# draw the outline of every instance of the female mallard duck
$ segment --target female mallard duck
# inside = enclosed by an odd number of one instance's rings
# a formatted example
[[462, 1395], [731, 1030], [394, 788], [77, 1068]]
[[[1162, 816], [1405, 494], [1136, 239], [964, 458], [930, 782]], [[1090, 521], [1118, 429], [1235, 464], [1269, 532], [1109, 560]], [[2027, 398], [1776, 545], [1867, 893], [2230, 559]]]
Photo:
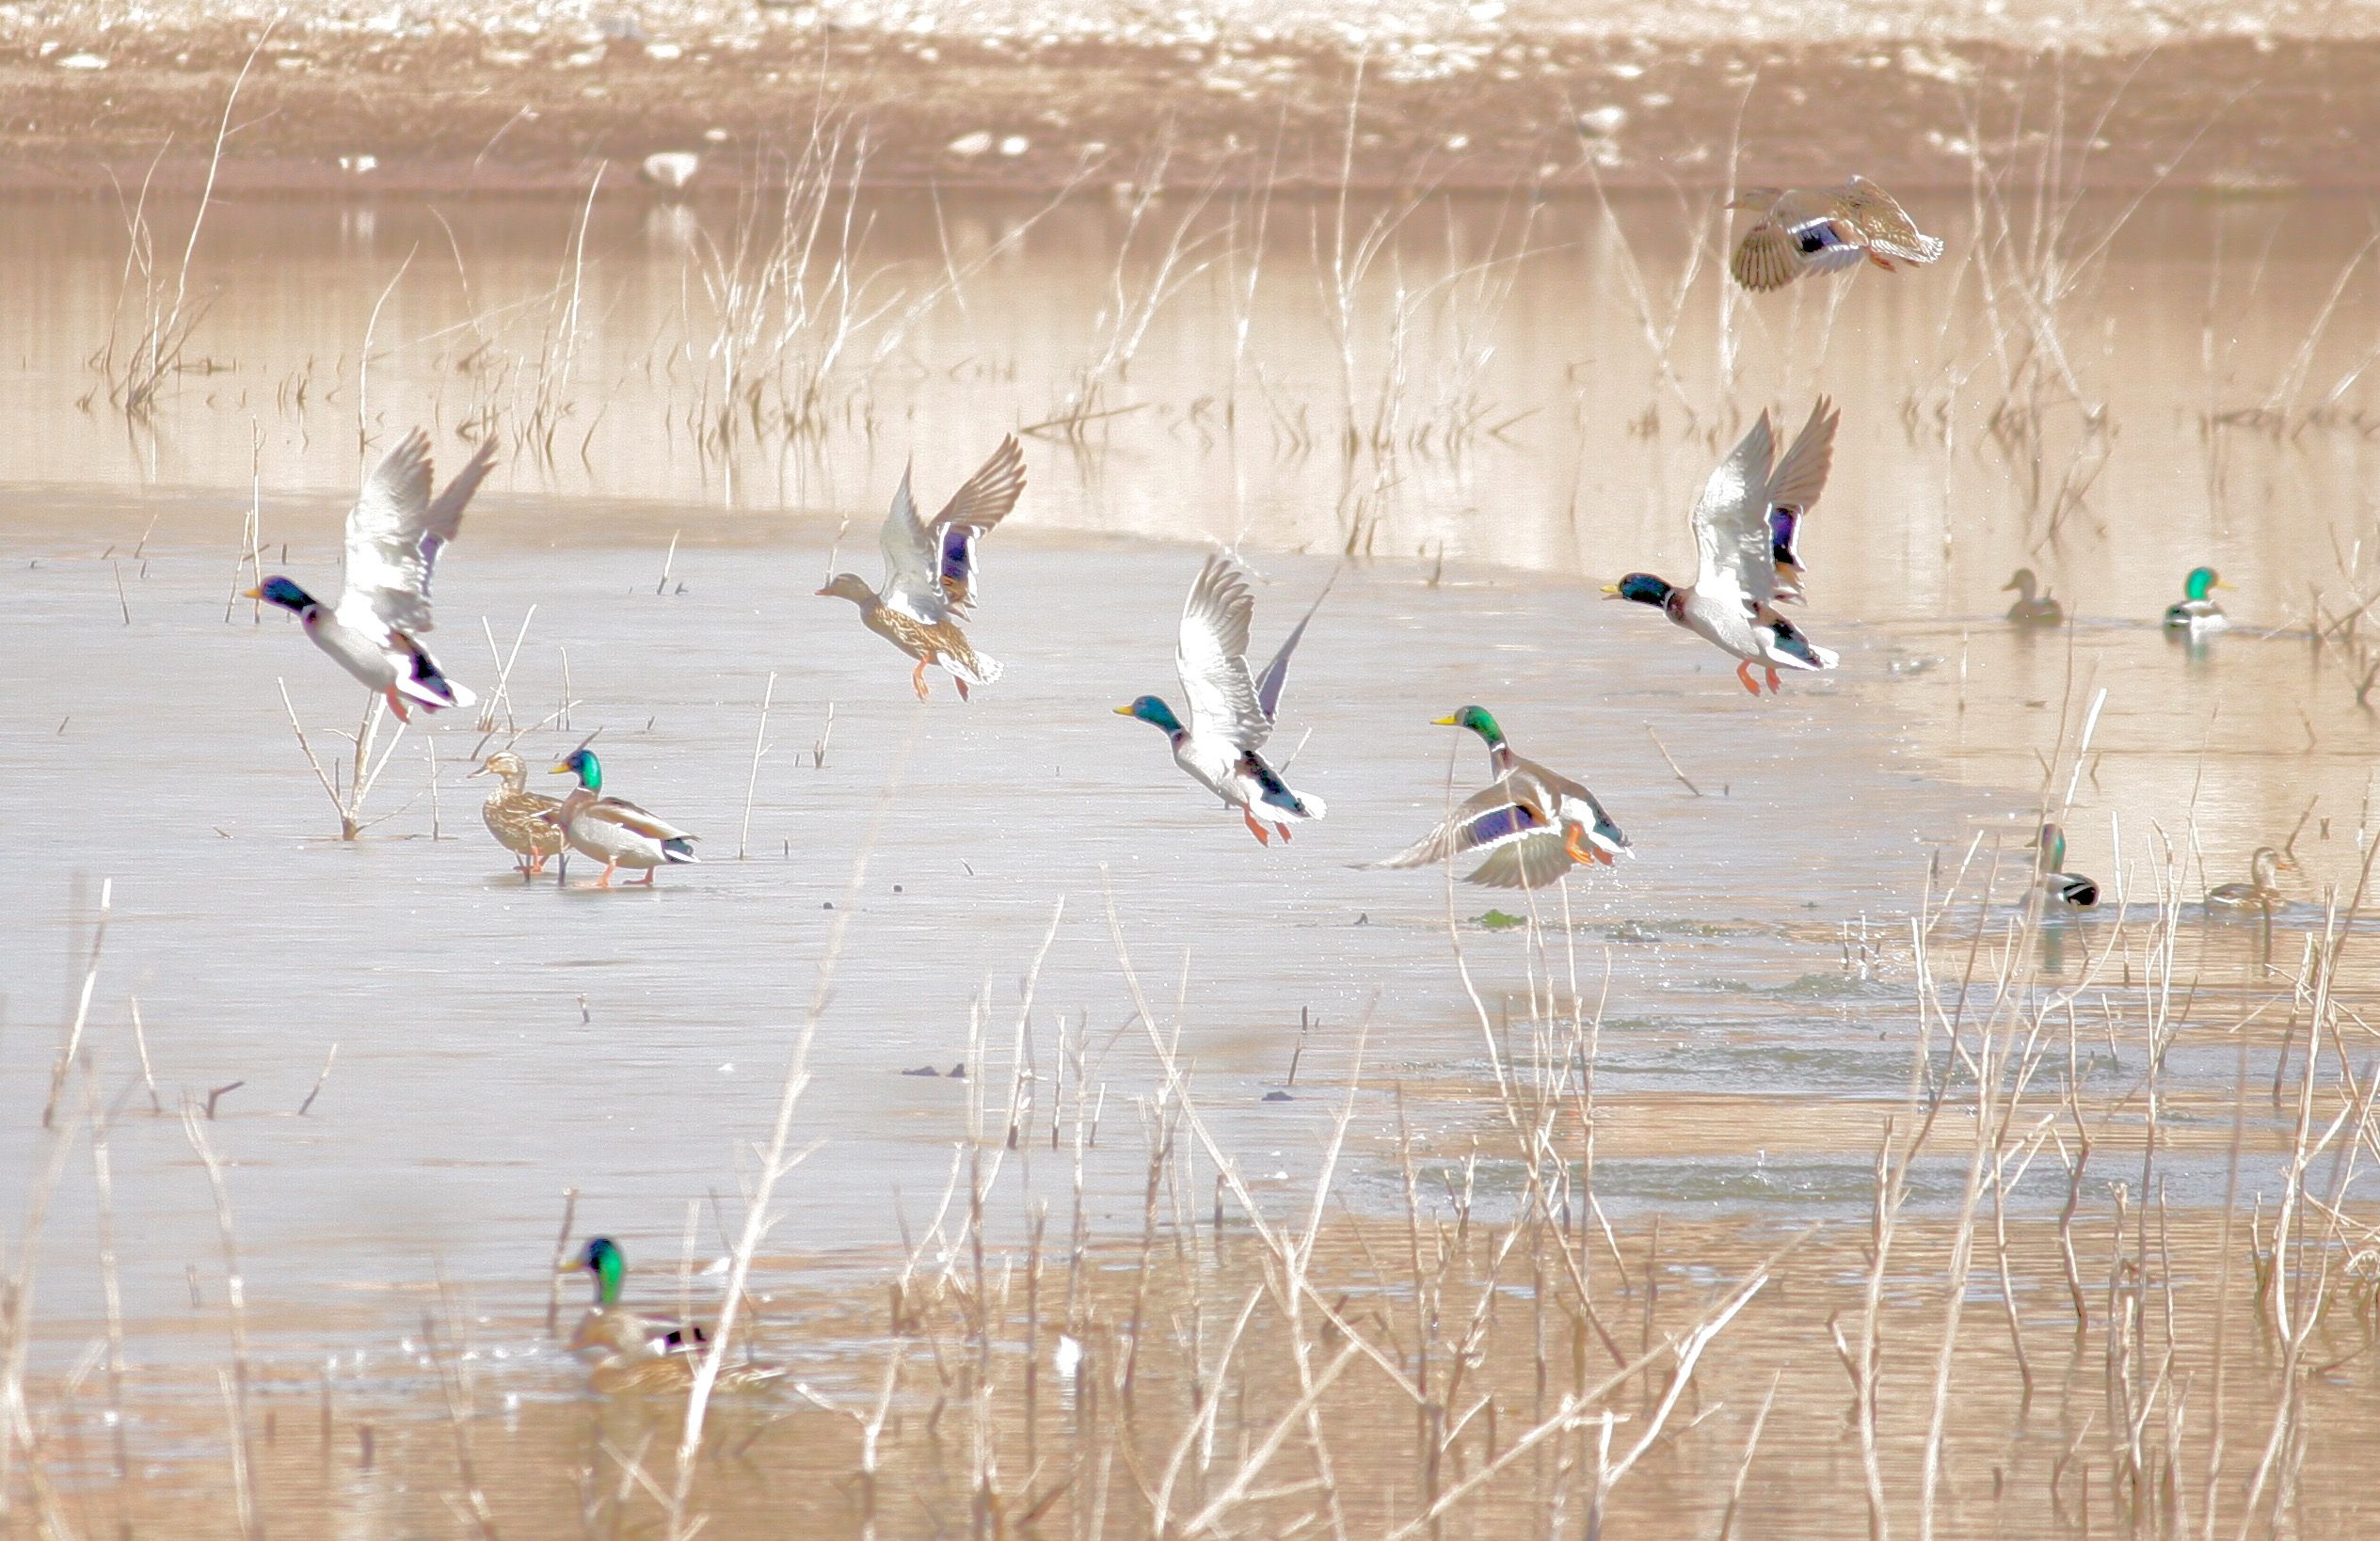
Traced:
[[2020, 596], [2010, 606], [2005, 616], [2008, 621], [2021, 625], [2060, 625], [2064, 618], [2062, 606], [2054, 597], [2045, 593], [2037, 596], [2037, 579], [2030, 567], [2021, 567], [2004, 586], [2002, 592], [2017, 591]]
[[1322, 798], [1293, 791], [1259, 752], [1271, 733], [1289, 659], [1320, 601], [1319, 596], [1260, 676], [1252, 674], [1246, 660], [1253, 610], [1248, 574], [1228, 550], [1210, 554], [1190, 589], [1179, 625], [1175, 663], [1190, 716], [1187, 728], [1161, 698], [1146, 694], [1113, 711], [1153, 724], [1168, 735], [1174, 761], [1190, 777], [1239, 811], [1251, 834], [1268, 846], [1270, 838], [1254, 812], [1258, 805], [1285, 842], [1291, 838], [1286, 819], [1320, 819], [1327, 810]]
[[296, 613], [308, 639], [370, 689], [383, 695], [400, 722], [408, 722], [407, 699], [429, 710], [472, 705], [474, 694], [447, 677], [418, 639], [433, 629], [430, 593], [432, 570], [439, 550], [455, 537], [465, 507], [493, 465], [494, 442], [484, 440], [459, 474], [433, 500], [429, 439], [418, 428], [380, 461], [346, 517], [344, 540], [345, 576], [338, 605], [327, 608], [285, 576], [271, 576], [245, 594]]
[[560, 799], [526, 790], [526, 768], [519, 756], [508, 751], [498, 751], [469, 776], [492, 775], [501, 778], [481, 807], [485, 824], [500, 844], [519, 857], [518, 866], [525, 878], [541, 871], [547, 861], [563, 850], [564, 831], [546, 815], [560, 806]]
[[2222, 629], [2228, 627], [2228, 619], [2219, 606], [2209, 596], [2210, 589], [2229, 587], [2221, 581], [2215, 569], [2200, 565], [2191, 571], [2185, 580], [2185, 597], [2165, 609], [2163, 624], [2169, 628], [2201, 631]]
[[1753, 662], [1764, 664], [1769, 691], [1780, 690], [1779, 667], [1813, 671], [1834, 668], [1839, 655], [1812, 643], [1776, 610], [1781, 567], [1768, 511], [1778, 508], [1806, 509], [1815, 502], [1830, 469], [1831, 442], [1838, 420], [1823, 400], [1785, 456], [1773, 461], [1774, 435], [1765, 410], [1709, 479], [1691, 516], [1700, 557], [1695, 583], [1681, 589], [1650, 573], [1630, 573], [1604, 595], [1656, 606], [1671, 620], [1739, 659], [1735, 677], [1756, 696], [1762, 688], [1749, 673]]
[[1779, 289], [1811, 272], [1832, 272], [1855, 267], [1863, 260], [1890, 272], [1896, 261], [1923, 266], [1938, 261], [1945, 248], [1941, 239], [1922, 233], [1897, 202], [1873, 183], [1856, 175], [1841, 186], [1821, 190], [1747, 188], [1727, 207], [1760, 211], [1763, 216], [1748, 230], [1733, 252], [1730, 269], [1743, 288], [1757, 293]]
[[2250, 882], [2227, 882], [2209, 890], [2204, 902], [2209, 911], [2236, 913], [2267, 912], [2285, 900], [2277, 882], [2280, 870], [2295, 865], [2276, 850], [2265, 846], [2253, 852]]
[[551, 774], [577, 774], [580, 783], [560, 804], [543, 816], [560, 828], [569, 848], [605, 864], [597, 887], [609, 888], [615, 868], [624, 866], [646, 870], [641, 885], [652, 886], [660, 866], [698, 863], [691, 846], [695, 838], [625, 800], [601, 795], [602, 770], [595, 755], [580, 748], [551, 769]]
[[1462, 803], [1424, 837], [1404, 850], [1371, 866], [1407, 869], [1478, 851], [1491, 852], [1486, 861], [1462, 881], [1483, 886], [1530, 889], [1558, 882], [1573, 866], [1612, 865], [1621, 854], [1634, 855], [1624, 835], [1586, 786], [1512, 753], [1493, 715], [1475, 704], [1434, 723], [1469, 728], [1486, 742], [1495, 781]]
[[918, 660], [912, 685], [920, 701], [928, 696], [925, 669], [934, 664], [951, 675], [963, 701], [970, 686], [998, 680], [1003, 666], [976, 650], [961, 629], [958, 619], [972, 611], [976, 591], [976, 543], [1013, 509], [1025, 485], [1024, 464], [1016, 439], [1010, 435], [929, 525], [918, 519], [906, 470], [881, 534], [887, 574], [880, 592], [855, 573], [839, 573], [816, 595], [847, 598], [858, 606], [863, 624]]
[[698, 1349], [709, 1342], [709, 1334], [700, 1324], [670, 1320], [631, 1311], [620, 1304], [625, 1276], [625, 1252], [609, 1237], [595, 1237], [561, 1272], [589, 1274], [595, 1282], [595, 1298], [573, 1335], [573, 1346], [602, 1341], [598, 1333], [616, 1333], [625, 1340], [627, 1334], [602, 1325], [598, 1319], [607, 1317], [631, 1324], [638, 1340], [659, 1345], [665, 1353]]
[[[595, 1390], [605, 1394], [683, 1395], [692, 1389], [704, 1353], [718, 1351], [691, 1345], [676, 1346], [647, 1336], [637, 1320], [626, 1314], [590, 1311], [574, 1331], [569, 1347], [574, 1351], [604, 1349], [589, 1374]], [[723, 1394], [764, 1390], [786, 1378], [786, 1367], [756, 1361], [722, 1366], [714, 1379], [714, 1390]]]
[[2100, 892], [2096, 880], [2065, 872], [2066, 842], [2061, 827], [2054, 823], [2043, 823], [2033, 842], [2038, 850], [2036, 882], [2050, 902], [2074, 909], [2089, 909], [2097, 905]]

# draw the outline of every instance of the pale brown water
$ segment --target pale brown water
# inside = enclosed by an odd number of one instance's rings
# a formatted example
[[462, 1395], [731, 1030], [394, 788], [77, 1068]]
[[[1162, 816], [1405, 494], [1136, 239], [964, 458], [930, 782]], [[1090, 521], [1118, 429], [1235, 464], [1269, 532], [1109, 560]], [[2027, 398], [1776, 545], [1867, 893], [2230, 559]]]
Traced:
[[[18, 430], [0, 500], [0, 774], [20, 832], [0, 889], [7, 1080], [0, 1168], [31, 1191], [42, 1103], [101, 880], [115, 884], [87, 1051], [109, 1104], [121, 1269], [142, 1356], [217, 1355], [191, 1327], [189, 1267], [216, 1267], [212, 1201], [177, 1120], [146, 1117], [126, 1003], [136, 994], [165, 1103], [236, 1081], [210, 1132], [226, 1157], [248, 1283], [267, 1353], [390, 1355], [432, 1269], [513, 1306], [539, 1297], [561, 1192], [658, 1268], [699, 1203], [698, 1263], [724, 1251], [707, 1196], [733, 1207], [856, 860], [869, 864], [818, 1045], [775, 1250], [864, 1285], [940, 1197], [963, 1108], [962, 1083], [897, 1072], [966, 1060], [1006, 1096], [1020, 981], [1063, 900], [1028, 1035], [1043, 1077], [1086, 1022], [1110, 1137], [1087, 1171], [1094, 1223], [1137, 1229], [1144, 1165], [1135, 1109], [1158, 1083], [1118, 973], [1105, 891], [1154, 999], [1174, 1001], [1217, 1134], [1262, 1191], [1300, 1203], [1367, 1019], [1349, 1202], [1392, 1208], [1393, 1085], [1415, 1088], [1409, 1117], [1449, 1147], [1481, 1120], [1486, 1058], [1450, 959], [1439, 878], [1353, 869], [1412, 838], [1480, 761], [1428, 720], [1471, 699], [1497, 708], [1523, 752], [1586, 775], [1636, 842], [1637, 861], [1572, 888], [1583, 984], [1606, 997], [1601, 1089], [1619, 1124], [1597, 1189], [1622, 1216], [1848, 1217], [1867, 1202], [1874, 1117], [1907, 1089], [1913, 1041], [1906, 917], [1979, 831], [2028, 834], [2050, 758], [2107, 690], [2070, 819], [2074, 867], [2153, 901], [2152, 830], [2198, 844], [2212, 882], [2303, 825], [2275, 959], [2355, 877], [2374, 729], [2347, 668], [2306, 635], [2311, 591], [2334, 618], [2370, 576], [2366, 385], [2284, 437], [2202, 421], [2273, 398], [2310, 407], [2354, 369], [2380, 320], [2371, 270], [2355, 268], [2293, 389], [2276, 387], [2366, 229], [2359, 207], [2154, 201], [2068, 310], [2072, 368], [2113, 428], [2085, 504], [2053, 520], [2077, 415], [2051, 406], [2042, 497], [1989, 437], [2000, 367], [1975, 271], [1960, 264], [1733, 306], [1741, 378], [1719, 382], [1721, 295], [1703, 266], [1657, 373], [1624, 274], [1665, 294], [1685, 258], [1666, 199], [1596, 212], [1422, 206], [1357, 298], [1357, 419], [1398, 427], [1344, 461], [1342, 379], [1308, 241], [1329, 206], [1279, 202], [1238, 369], [1226, 248], [1159, 307], [1079, 439], [1029, 438], [1026, 502], [991, 546], [979, 642], [1011, 671], [971, 705], [909, 698], [905, 661], [812, 596], [833, 547], [872, 573], [875, 521], [905, 461], [934, 500], [1008, 429], [1058, 417], [1104, 340], [1123, 215], [1078, 207], [1042, 220], [898, 335], [871, 325], [823, 432], [704, 448], [689, 428], [712, 333], [697, 252], [727, 209], [598, 207], [574, 327], [547, 332], [573, 213], [448, 209], [469, 295], [439, 221], [405, 207], [218, 208], [200, 264], [216, 302], [192, 344], [223, 370], [185, 378], [147, 424], [79, 408], [122, 264], [111, 213], [40, 205], [0, 262], [24, 318], [0, 405]], [[518, 428], [535, 355], [551, 334], [572, 353], [551, 459], [515, 447], [439, 570], [442, 657], [481, 692], [534, 605], [511, 692], [525, 724], [572, 693], [569, 725], [524, 740], [541, 757], [595, 730], [614, 788], [701, 833], [706, 860], [644, 895], [522, 888], [479, 827], [467, 722], [407, 735], [373, 802], [391, 818], [345, 846], [281, 715], [277, 676], [315, 735], [351, 726], [359, 693], [285, 623], [226, 611], [256, 469], [268, 568], [329, 584], [363, 397], [375, 437], [492, 407]], [[1684, 512], [1722, 439], [1765, 398], [1797, 423], [1816, 388], [1845, 405], [1835, 477], [1807, 535], [1813, 633], [1845, 652], [1840, 672], [1753, 703], [1709, 651], [1593, 585], [1691, 562]], [[1266, 851], [1174, 771], [1156, 735], [1106, 708], [1171, 680], [1172, 620], [1205, 541], [1238, 535], [1263, 571], [1256, 645], [1267, 650], [1355, 546], [1294, 668], [1280, 745], [1332, 817]], [[1032, 211], [878, 209], [866, 246], [877, 304], [915, 297]], [[40, 1242], [41, 1360], [64, 1369], [98, 1316], [90, 1160], [75, 1154]], [[2185, 929], [2211, 1030], [2288, 989], [2253, 970], [2258, 927]], [[2223, 568], [2238, 629], [2198, 646], [2168, 640], [2154, 619], [2199, 560]], [[2176, 1050], [2168, 1087], [2228, 1115], [2236, 1050], [2215, 1030]], [[2084, 618], [2068, 634], [2006, 628], [1998, 586], [2025, 562]], [[1522, 941], [1472, 929], [1465, 951], [1492, 1002], [1526, 992]], [[2220, 1199], [2221, 1152], [2179, 1152], [2164, 1168], [2178, 1203]], [[734, 861], [760, 697], [778, 675], [747, 860]], [[1025, 1186], [1062, 1203], [1070, 1172], [1049, 1160]], [[1156, 273], [1139, 246], [1122, 267], [1126, 303]], [[1445, 442], [1445, 422], [1471, 415], [1504, 431]], [[335, 1043], [338, 1062], [308, 1117], [293, 1117]], [[2092, 1072], [2118, 1090], [2141, 1073], [2115, 1054]], [[1920, 1204], [1955, 1193], [1956, 1173], [1919, 1174]], [[354, 365], [382, 292], [367, 386]], [[1511, 898], [1458, 889], [1463, 918]]]

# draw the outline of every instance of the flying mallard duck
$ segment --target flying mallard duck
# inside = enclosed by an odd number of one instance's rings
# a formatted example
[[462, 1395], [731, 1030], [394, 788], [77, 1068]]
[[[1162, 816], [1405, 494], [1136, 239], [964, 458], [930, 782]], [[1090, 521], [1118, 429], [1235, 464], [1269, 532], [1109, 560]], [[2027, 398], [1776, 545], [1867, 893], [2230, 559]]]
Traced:
[[1895, 262], [1928, 265], [1943, 255], [1943, 242], [1921, 232], [1897, 202], [1873, 183], [1856, 175], [1841, 186], [1821, 191], [1746, 188], [1727, 207], [1761, 211], [1763, 216], [1748, 230], [1732, 255], [1731, 271], [1745, 289], [1757, 293], [1779, 289], [1810, 272], [1829, 272], [1856, 267], [1862, 259], [1891, 272]]
[[[666, 1340], [647, 1337], [640, 1321], [626, 1313], [589, 1311], [575, 1329], [569, 1345], [573, 1352], [604, 1349], [589, 1374], [594, 1389], [605, 1394], [682, 1396], [692, 1389], [704, 1352], [717, 1352], [694, 1344], [670, 1344]], [[785, 1366], [751, 1361], [720, 1368], [714, 1381], [714, 1390], [725, 1394], [763, 1390], [784, 1380], [788, 1373]]]
[[569, 848], [605, 864], [597, 887], [608, 888], [617, 866], [646, 869], [640, 884], [651, 887], [661, 866], [698, 863], [691, 846], [695, 838], [625, 800], [601, 795], [602, 770], [595, 755], [581, 748], [551, 768], [551, 774], [577, 774], [581, 784], [543, 817], [560, 828]]
[[974, 649], [958, 624], [973, 608], [977, 580], [976, 543], [1013, 509], [1025, 485], [1025, 469], [1017, 440], [1010, 435], [929, 525], [919, 520], [906, 470], [881, 534], [887, 574], [880, 593], [855, 573], [839, 573], [816, 595], [847, 598], [858, 605], [863, 624], [918, 660], [912, 684], [920, 701], [928, 697], [925, 668], [935, 664], [951, 676], [964, 701], [970, 684], [987, 684], [998, 678], [1003, 666]]
[[1691, 516], [1699, 552], [1698, 579], [1683, 589], [1651, 574], [1631, 572], [1604, 595], [1660, 607], [1670, 619], [1740, 659], [1735, 676], [1756, 695], [1761, 688], [1749, 672], [1754, 661], [1765, 665], [1768, 690], [1780, 690], [1779, 667], [1813, 671], [1834, 668], [1839, 655], [1812, 643], [1775, 609], [1781, 573], [1791, 555], [1790, 538], [1782, 560], [1768, 514], [1774, 509], [1805, 510], [1814, 503], [1830, 468], [1831, 441], [1838, 419], [1823, 398], [1792, 447], [1773, 464], [1773, 432], [1765, 410], [1709, 479]]
[[525, 878], [540, 871], [548, 860], [561, 851], [565, 842], [562, 828], [545, 815], [560, 806], [560, 799], [526, 790], [526, 768], [519, 756], [508, 751], [497, 751], [469, 776], [494, 775], [500, 779], [481, 807], [485, 824], [500, 844], [519, 857], [518, 866]]
[[1477, 851], [1491, 851], [1486, 861], [1462, 881], [1481, 886], [1533, 889], [1557, 882], [1574, 866], [1612, 865], [1620, 854], [1634, 855], [1625, 837], [1590, 791], [1581, 784], [1512, 753], [1495, 718], [1475, 704], [1434, 723], [1469, 728], [1485, 741], [1495, 781], [1467, 800], [1414, 846], [1371, 866], [1409, 869]]
[[2217, 603], [2208, 596], [2212, 588], [2227, 588], [2214, 569], [2204, 565], [2192, 570], [2185, 579], [2185, 597], [2168, 607], [2164, 614], [2164, 625], [2170, 628], [2196, 631], [2218, 630], [2228, 628], [2228, 619]]
[[701, 1325], [636, 1313], [620, 1305], [625, 1277], [625, 1256], [621, 1248], [609, 1236], [592, 1238], [577, 1257], [561, 1268], [564, 1273], [587, 1273], [594, 1280], [595, 1297], [572, 1339], [596, 1342], [599, 1317], [614, 1317], [632, 1325], [637, 1336], [670, 1352], [698, 1349], [709, 1342], [709, 1334]]
[[1775, 567], [1776, 599], [1781, 602], [1807, 603], [1802, 587], [1807, 571], [1797, 557], [1797, 545], [1801, 523], [1812, 510], [1829, 475], [1833, 439], [1840, 414], [1828, 397], [1820, 396], [1813, 406], [1812, 416], [1770, 477], [1773, 492], [1765, 514]]
[[245, 595], [296, 612], [308, 637], [355, 677], [384, 696], [400, 722], [408, 722], [407, 698], [428, 710], [473, 704], [473, 692], [448, 679], [418, 639], [433, 629], [430, 592], [432, 570], [439, 552], [455, 537], [464, 509], [493, 464], [494, 441], [483, 441], [463, 469], [433, 500], [429, 438], [418, 428], [379, 462], [345, 519], [343, 588], [336, 608], [327, 608], [287, 577], [271, 576]]
[[2268, 911], [2286, 900], [2278, 885], [2279, 871], [2296, 865], [2274, 848], [2262, 847], [2253, 852], [2250, 882], [2226, 882], [2208, 891], [2204, 903], [2210, 911], [2236, 913]]
[[2076, 909], [2093, 908], [2099, 902], [2100, 889], [2096, 880], [2066, 872], [2063, 868], [2067, 852], [2066, 840], [2060, 826], [2053, 822], [2043, 824], [2032, 843], [2038, 850], [2036, 882], [2051, 903]]
[[2037, 597], [2037, 579], [2030, 567], [2020, 567], [2004, 586], [2002, 592], [2017, 591], [2019, 596], [2006, 612], [2006, 620], [2021, 625], [2061, 625], [2064, 618], [2062, 606], [2054, 597], [2043, 593]]
[[1294, 792], [1259, 753], [1271, 732], [1289, 660], [1322, 597], [1318, 596], [1260, 676], [1251, 674], [1246, 659], [1253, 609], [1248, 574], [1233, 553], [1222, 550], [1209, 556], [1192, 585], [1180, 621], [1175, 663], [1190, 720], [1187, 728], [1160, 697], [1143, 694], [1114, 712], [1153, 724], [1168, 735], [1176, 765], [1241, 815], [1251, 834], [1268, 846], [1270, 838], [1253, 812], [1258, 804], [1286, 843], [1291, 836], [1286, 819], [1323, 818], [1327, 807], [1320, 797]]

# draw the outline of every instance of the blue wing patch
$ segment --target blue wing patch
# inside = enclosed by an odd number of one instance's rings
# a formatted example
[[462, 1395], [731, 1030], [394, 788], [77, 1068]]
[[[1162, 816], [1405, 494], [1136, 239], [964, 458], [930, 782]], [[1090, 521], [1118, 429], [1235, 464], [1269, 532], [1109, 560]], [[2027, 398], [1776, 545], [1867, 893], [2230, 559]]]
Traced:
[[1513, 803], [1491, 810], [1473, 818], [1466, 827], [1465, 836], [1472, 847], [1477, 848], [1544, 827], [1545, 820], [1525, 804]]

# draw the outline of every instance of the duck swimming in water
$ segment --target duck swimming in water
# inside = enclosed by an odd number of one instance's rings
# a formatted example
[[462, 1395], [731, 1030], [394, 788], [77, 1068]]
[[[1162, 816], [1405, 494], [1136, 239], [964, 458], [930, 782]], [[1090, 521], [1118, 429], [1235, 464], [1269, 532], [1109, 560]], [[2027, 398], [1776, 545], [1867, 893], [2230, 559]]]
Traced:
[[2167, 608], [2164, 614], [2164, 625], [2168, 628], [2196, 632], [2218, 630], [2228, 628], [2228, 618], [2218, 604], [2209, 596], [2211, 589], [2229, 587], [2221, 581], [2215, 569], [2200, 565], [2186, 575], [2184, 597]]
[[2038, 580], [2030, 567], [2020, 567], [2003, 587], [2002, 592], [2017, 591], [2019, 596], [2005, 614], [2007, 621], [2021, 625], [2060, 625], [2064, 618], [2063, 607], [2058, 600], [2045, 592], [2037, 595]]

